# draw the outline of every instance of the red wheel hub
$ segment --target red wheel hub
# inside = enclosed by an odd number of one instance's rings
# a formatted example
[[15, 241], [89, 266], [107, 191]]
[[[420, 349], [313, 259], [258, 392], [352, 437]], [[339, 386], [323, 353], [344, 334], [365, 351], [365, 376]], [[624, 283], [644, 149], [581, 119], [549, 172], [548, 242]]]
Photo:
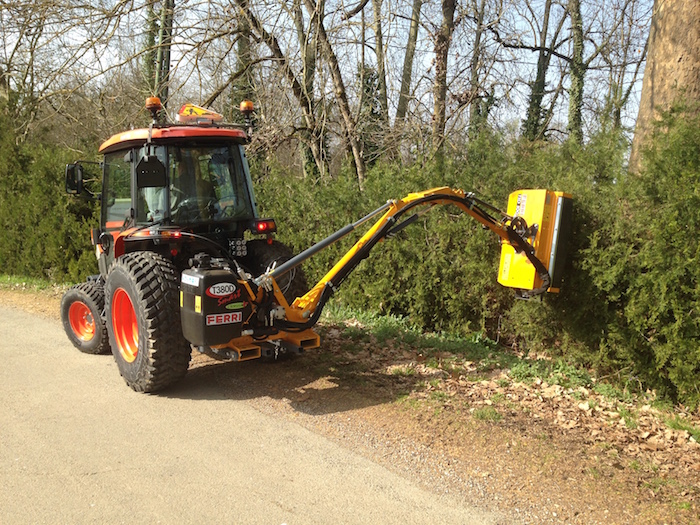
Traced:
[[118, 350], [125, 361], [132, 362], [136, 359], [138, 352], [138, 323], [136, 313], [132, 302], [127, 292], [122, 288], [118, 288], [113, 295], [112, 300], [112, 325]]
[[69, 306], [68, 319], [72, 330], [78, 339], [86, 342], [92, 340], [95, 335], [95, 321], [89, 308], [86, 304], [80, 301], [76, 301]]

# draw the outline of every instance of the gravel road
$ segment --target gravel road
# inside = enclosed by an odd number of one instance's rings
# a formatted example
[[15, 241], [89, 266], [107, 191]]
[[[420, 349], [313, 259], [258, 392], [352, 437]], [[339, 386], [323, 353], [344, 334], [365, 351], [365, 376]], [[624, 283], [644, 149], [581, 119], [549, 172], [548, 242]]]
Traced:
[[188, 376], [181, 385], [163, 395], [138, 395], [123, 385], [112, 357], [83, 355], [70, 345], [58, 321], [0, 305], [0, 397], [0, 523], [137, 523], [344, 524], [442, 524], [487, 524], [508, 523], [502, 516], [472, 508], [454, 499], [429, 492], [381, 466], [291, 421], [258, 411], [250, 400], [235, 399], [203, 376]]

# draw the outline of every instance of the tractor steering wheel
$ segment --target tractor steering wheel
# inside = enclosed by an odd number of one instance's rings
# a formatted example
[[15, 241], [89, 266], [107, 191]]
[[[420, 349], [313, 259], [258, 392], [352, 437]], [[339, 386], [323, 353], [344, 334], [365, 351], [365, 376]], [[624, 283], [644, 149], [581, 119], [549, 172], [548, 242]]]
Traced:
[[186, 221], [190, 221], [200, 219], [208, 219], [212, 218], [218, 213], [218, 209], [214, 200], [204, 197], [189, 197], [178, 203], [171, 213], [171, 217], [175, 222]]

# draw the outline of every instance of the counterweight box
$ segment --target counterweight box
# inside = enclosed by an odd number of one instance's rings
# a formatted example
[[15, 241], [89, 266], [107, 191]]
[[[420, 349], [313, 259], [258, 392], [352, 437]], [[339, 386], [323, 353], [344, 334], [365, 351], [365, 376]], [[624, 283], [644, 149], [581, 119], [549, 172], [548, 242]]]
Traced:
[[230, 270], [211, 268], [194, 268], [183, 271], [180, 286], [181, 321], [183, 334], [190, 343], [199, 346], [209, 346], [228, 343], [232, 339], [241, 336], [242, 327], [253, 312], [244, 289]]
[[[510, 194], [508, 202], [507, 213], [517, 221], [516, 217], [523, 218], [527, 225], [527, 241], [534, 247], [536, 256], [544, 265], [550, 274], [551, 282], [547, 291], [558, 293], [561, 286], [563, 272], [571, 230], [572, 210], [573, 204], [571, 195], [565, 193], [539, 189], [519, 190]], [[498, 279], [502, 285], [525, 290], [533, 290], [541, 287], [543, 283], [532, 264], [523, 253], [504, 240], [501, 250]]]

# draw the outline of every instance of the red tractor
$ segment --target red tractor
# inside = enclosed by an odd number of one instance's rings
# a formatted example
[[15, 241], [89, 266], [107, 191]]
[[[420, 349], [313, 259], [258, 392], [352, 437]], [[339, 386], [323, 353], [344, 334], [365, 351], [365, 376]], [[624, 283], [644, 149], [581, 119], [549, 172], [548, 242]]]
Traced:
[[[220, 115], [190, 105], [182, 106], [176, 125], [161, 123], [156, 115], [162, 110], [158, 99], [149, 99], [146, 106], [153, 112], [153, 124], [148, 128], [130, 130], [111, 137], [98, 149], [103, 156], [101, 193], [93, 196], [101, 201], [100, 228], [92, 230], [92, 242], [95, 246], [100, 274], [68, 290], [62, 299], [61, 311], [64, 327], [71, 341], [82, 352], [95, 354], [113, 352], [122, 375], [131, 387], [139, 391], [155, 391], [180, 379], [187, 371], [192, 346], [182, 334], [179, 298], [180, 276], [195, 257], [200, 265], [205, 255], [213, 259], [234, 257], [245, 271], [257, 276], [293, 255], [288, 247], [272, 238], [277, 228], [273, 219], [259, 217], [244, 147], [248, 140], [246, 132], [238, 127], [220, 125]], [[278, 282], [289, 301], [308, 290], [302, 269], [295, 269]], [[88, 191], [83, 185], [83, 164], [79, 161], [66, 167], [66, 189], [72, 195]], [[234, 298], [221, 287], [212, 292], [230, 313], [245, 302], [242, 297]], [[248, 116], [252, 110], [252, 104], [244, 103], [241, 110]]]
[[[244, 148], [249, 136], [242, 128], [223, 124], [220, 115], [192, 105], [182, 106], [175, 124], [163, 123], [157, 118], [162, 109], [159, 99], [148, 99], [147, 106], [154, 118], [151, 126], [114, 135], [99, 147], [104, 156], [101, 194], [93, 195], [83, 185], [83, 167], [79, 161], [66, 167], [66, 190], [72, 194], [88, 193], [101, 201], [100, 227], [91, 231], [101, 273], [68, 290], [62, 299], [61, 312], [65, 330], [76, 348], [89, 354], [113, 351], [122, 377], [133, 390], [154, 393], [181, 379], [188, 369], [192, 348], [217, 358], [239, 361], [320, 347], [320, 339], [313, 328], [332, 293], [382, 239], [390, 238], [436, 205], [454, 205], [500, 237], [502, 244], [498, 281], [525, 297], [559, 290], [572, 211], [571, 195], [547, 190], [520, 190], [511, 194], [507, 214], [460, 190], [439, 187], [391, 201], [297, 255], [271, 237], [276, 229], [274, 219], [259, 218]], [[299, 264], [377, 217], [376, 222], [318, 283], [309, 290]], [[245, 102], [240, 106], [248, 120], [253, 105]]]

